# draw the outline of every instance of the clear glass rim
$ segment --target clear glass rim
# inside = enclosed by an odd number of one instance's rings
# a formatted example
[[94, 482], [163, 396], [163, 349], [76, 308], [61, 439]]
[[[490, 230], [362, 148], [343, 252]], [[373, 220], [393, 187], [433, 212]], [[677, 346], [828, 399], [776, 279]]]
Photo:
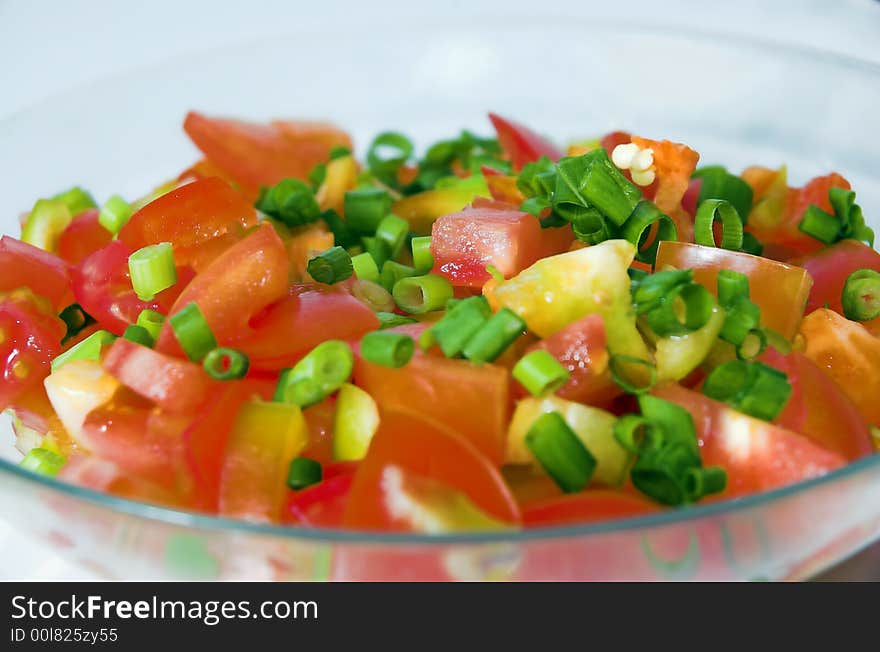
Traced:
[[[15, 478], [87, 503], [148, 520], [221, 533], [249, 534], [322, 543], [432, 546], [455, 544], [514, 544], [535, 541], [549, 541], [606, 534], [621, 531], [668, 526], [764, 506], [823, 485], [828, 485], [880, 467], [880, 454], [873, 454], [820, 477], [772, 490], [734, 499], [668, 510], [648, 515], [590, 524], [490, 532], [468, 532], [445, 535], [423, 535], [262, 524], [176, 509], [111, 495], [30, 472], [5, 459], [0, 459], [0, 471]], [[600, 29], [631, 35], [643, 34], [672, 40], [706, 42], [716, 47], [738, 45], [771, 53], [775, 52], [845, 68], [860, 70], [866, 74], [880, 77], [880, 64], [833, 52], [800, 45], [780, 44], [758, 37], [728, 34], [721, 31], [685, 29], [637, 22], [624, 24], [610, 19], [590, 20], [559, 15], [551, 17], [493, 17], [493, 31], [532, 31], [539, 25], [551, 30]], [[10, 114], [0, 122], [0, 133], [31, 112], [93, 87], [124, 80], [132, 76], [165, 68], [184, 58], [189, 62], [240, 49], [256, 44], [265, 45], [284, 42], [297, 31], [268, 38], [255, 38], [177, 56], [102, 77], [43, 98]], [[412, 31], [434, 32], [445, 27], [462, 27], [450, 21], [432, 21], [432, 25], [412, 24], [405, 28]], [[363, 34], [364, 25], [334, 26], [334, 33]], [[317, 36], [305, 30], [300, 41], [314, 40]]]

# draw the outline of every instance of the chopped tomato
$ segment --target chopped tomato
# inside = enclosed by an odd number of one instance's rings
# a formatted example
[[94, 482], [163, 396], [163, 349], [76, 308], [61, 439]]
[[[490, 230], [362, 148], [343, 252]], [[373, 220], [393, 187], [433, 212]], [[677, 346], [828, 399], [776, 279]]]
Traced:
[[336, 406], [334, 397], [328, 397], [322, 401], [303, 410], [303, 415], [305, 419], [309, 434], [309, 441], [302, 454], [323, 464], [330, 464], [333, 460], [333, 431]]
[[543, 527], [547, 526], [588, 523], [636, 516], [659, 511], [659, 506], [643, 498], [613, 490], [589, 490], [581, 492], [527, 503], [523, 507], [523, 522], [526, 527]]
[[623, 131], [613, 131], [602, 137], [600, 141], [600, 145], [610, 157], [612, 155], [613, 151], [618, 145], [630, 143], [632, 140], [632, 136], [629, 132]]
[[4, 234], [0, 239], [0, 292], [7, 292], [25, 287], [29, 288], [36, 294], [49, 300], [55, 308], [60, 308], [70, 292], [70, 282], [67, 264], [55, 255]]
[[502, 464], [509, 413], [509, 374], [504, 367], [489, 364], [477, 366], [467, 361], [418, 354], [404, 367], [393, 369], [369, 362], [357, 355], [354, 373], [355, 384], [370, 394], [379, 406], [380, 413], [401, 412], [438, 425], [443, 424], [466, 438], [490, 460], [496, 464]]
[[702, 186], [702, 179], [696, 178], [689, 181], [687, 189], [681, 201], [682, 207], [686, 213], [693, 217], [695, 215], [698, 201]]
[[792, 263], [804, 267], [815, 280], [809, 296], [806, 309], [807, 313], [827, 305], [831, 309], [842, 314], [841, 298], [843, 287], [848, 276], [853, 272], [860, 269], [871, 269], [880, 273], [880, 253], [863, 243], [853, 240], [844, 240], [809, 255], [792, 260]]
[[702, 460], [706, 466], [722, 466], [727, 472], [727, 487], [721, 496], [730, 497], [772, 489], [825, 474], [844, 465], [847, 461], [842, 455], [818, 445], [806, 437], [781, 427], [741, 413], [696, 391], [673, 384], [657, 386], [653, 394], [688, 409], [693, 418], [699, 440]]
[[26, 288], [6, 294], [0, 298], [0, 357], [2, 373], [0, 380], [0, 412], [31, 390], [39, 387], [43, 379], [49, 374], [51, 360], [61, 353], [61, 340], [66, 331], [66, 325], [57, 317], [48, 301], [35, 296]]
[[241, 234], [244, 229], [256, 224], [256, 212], [253, 206], [226, 182], [216, 177], [210, 177], [186, 184], [158, 197], [136, 212], [120, 231], [118, 237], [133, 250], [161, 242], [171, 242], [175, 251], [175, 260], [178, 265], [186, 265], [196, 254], [195, 250], [214, 239], [230, 234], [234, 235]]
[[328, 160], [331, 148], [338, 146], [352, 147], [349, 136], [331, 124], [314, 122], [288, 122], [278, 121], [267, 124], [256, 124], [233, 119], [215, 118], [196, 112], [189, 112], [184, 122], [184, 129], [194, 143], [212, 163], [237, 182], [249, 198], [255, 198], [261, 186], [272, 185], [287, 177], [305, 179], [314, 166]]
[[102, 327], [118, 335], [122, 334], [127, 326], [136, 322], [138, 316], [144, 309], [153, 309], [165, 314], [194, 274], [187, 268], [177, 268], [178, 277], [176, 285], [159, 293], [153, 301], [143, 301], [137, 297], [132, 287], [128, 265], [128, 258], [133, 251], [123, 242], [116, 240], [87, 257], [73, 271], [73, 292], [77, 301], [86, 312], [97, 320]]
[[310, 527], [341, 527], [357, 464], [349, 462], [339, 462], [325, 465], [323, 469], [323, 477], [320, 483], [295, 492], [290, 492], [284, 511], [283, 522]]
[[501, 117], [491, 112], [489, 117], [496, 131], [500, 145], [511, 161], [515, 170], [519, 170], [527, 163], [536, 161], [543, 156], [547, 156], [554, 161], [558, 160], [564, 155], [558, 148], [546, 139], [524, 126]]
[[[288, 260], [284, 245], [270, 224], [264, 223], [250, 235], [227, 250], [196, 276], [180, 295], [168, 314], [173, 314], [192, 302], [197, 304], [220, 345], [231, 343], [247, 332], [251, 318], [287, 293]], [[170, 324], [166, 321], [157, 343], [157, 350], [178, 355], [182, 352], [173, 334]]]
[[543, 257], [566, 251], [572, 239], [560, 240], [555, 251], [548, 250], [553, 246], [544, 243], [549, 230], [555, 237], [557, 229], [542, 229], [537, 218], [530, 214], [502, 207], [496, 203], [490, 206], [469, 207], [459, 212], [442, 216], [433, 224], [431, 250], [435, 263], [434, 273], [445, 276], [455, 285], [481, 287], [491, 277], [486, 269], [487, 265], [493, 265], [508, 279]]
[[867, 424], [858, 409], [833, 380], [802, 353], [796, 351], [783, 355], [771, 347], [761, 357], [762, 361], [786, 373], [793, 390], [792, 394], [782, 413], [773, 422], [808, 437], [817, 443], [852, 460], [870, 454], [873, 450], [872, 440]]
[[[592, 313], [568, 325], [561, 330], [529, 347], [528, 351], [543, 349], [551, 353], [569, 372], [569, 381], [555, 393], [559, 397], [578, 402], [594, 405], [605, 405], [622, 392], [611, 378], [608, 369], [609, 357], [604, 323], [600, 314]], [[526, 395], [525, 390], [516, 382], [519, 395]]]
[[395, 521], [389, 513], [383, 497], [382, 474], [388, 466], [393, 465], [411, 473], [436, 480], [462, 492], [480, 509], [502, 522], [517, 523], [520, 519], [519, 508], [498, 470], [473, 444], [453, 430], [398, 413], [382, 414], [379, 431], [374, 435], [367, 455], [358, 468], [344, 518], [345, 526], [362, 529], [383, 530], [393, 527], [400, 530], [400, 523]]
[[353, 296], [342, 289], [315, 284], [293, 285], [286, 296], [269, 307], [251, 320], [246, 336], [236, 340], [235, 346], [248, 354], [252, 368], [275, 370], [291, 366], [318, 344], [329, 339], [352, 340], [379, 327], [379, 320], [373, 312]]
[[134, 476], [119, 465], [109, 460], [93, 455], [75, 455], [69, 459], [58, 475], [58, 479], [96, 491], [109, 493], [120, 497], [149, 502], [175, 507], [186, 507], [174, 493], [145, 479]]
[[877, 372], [880, 367], [880, 338], [875, 337], [861, 324], [850, 321], [830, 309], [818, 309], [811, 313], [803, 320], [800, 331], [805, 343], [804, 353], [837, 383], [858, 408], [865, 420], [873, 426], [880, 425], [880, 376]]
[[334, 246], [334, 236], [322, 222], [296, 228], [291, 232], [291, 236], [286, 245], [290, 261], [290, 281], [295, 282], [302, 282], [312, 280], [307, 273], [308, 262], [318, 254]]
[[98, 219], [99, 213], [98, 209], [90, 209], [81, 213], [73, 219], [60, 235], [58, 249], [60, 257], [72, 265], [76, 265], [94, 252], [110, 243], [113, 238], [112, 234], [100, 224]]
[[809, 273], [803, 268], [740, 252], [682, 242], [662, 241], [659, 246], [654, 269], [661, 271], [668, 268], [694, 269], [694, 279], [715, 295], [717, 291], [717, 272], [722, 269], [729, 269], [749, 276], [751, 299], [760, 307], [762, 324], [788, 339], [793, 338], [797, 331], [812, 283]]

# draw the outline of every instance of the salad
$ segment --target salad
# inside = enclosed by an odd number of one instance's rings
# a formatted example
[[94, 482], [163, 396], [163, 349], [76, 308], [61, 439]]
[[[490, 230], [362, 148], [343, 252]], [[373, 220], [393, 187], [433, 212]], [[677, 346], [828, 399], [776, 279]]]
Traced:
[[100, 205], [80, 186], [39, 200], [21, 219], [21, 236], [0, 238], [0, 408], [11, 414], [24, 469], [123, 497], [251, 521], [301, 526], [431, 533], [584, 524], [761, 492], [830, 472], [876, 450], [880, 417], [880, 257], [848, 180], [834, 172], [791, 188], [785, 168], [751, 167], [738, 174], [718, 165], [698, 165], [700, 155], [687, 145], [617, 132], [561, 149], [529, 128], [490, 113], [494, 138], [464, 131], [419, 153], [401, 132], [381, 132], [359, 160], [346, 133], [330, 124], [280, 121], [254, 124], [190, 112], [183, 127], [204, 158], [134, 202], [113, 194]]

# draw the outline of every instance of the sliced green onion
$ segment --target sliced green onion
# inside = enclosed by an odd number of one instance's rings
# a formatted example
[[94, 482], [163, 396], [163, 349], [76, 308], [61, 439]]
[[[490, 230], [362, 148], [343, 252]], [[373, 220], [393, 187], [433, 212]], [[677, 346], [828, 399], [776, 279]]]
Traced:
[[744, 413], [754, 417], [770, 421], [779, 415], [790, 397], [792, 389], [784, 373], [757, 361], [732, 360], [716, 367], [705, 380], [702, 391], [706, 396], [725, 403]]
[[293, 490], [300, 490], [318, 483], [323, 479], [323, 470], [320, 463], [312, 459], [301, 457], [297, 457], [292, 460], [289, 466], [287, 481], [287, 486]]
[[387, 185], [396, 186], [398, 170], [403, 166], [413, 153], [413, 144], [405, 135], [395, 132], [384, 132], [377, 135], [372, 142], [367, 152], [367, 164], [371, 173]]
[[418, 323], [418, 320], [391, 312], [381, 311], [376, 313], [376, 315], [380, 321], [380, 329], [386, 329], [408, 324]]
[[674, 453], [674, 458], [681, 461], [682, 466], [697, 466], [701, 464], [700, 450], [693, 418], [687, 410], [680, 406], [669, 401], [650, 395], [645, 394], [638, 397], [639, 406], [643, 417], [653, 423], [662, 430], [664, 441], [664, 447], [673, 446], [681, 449]]
[[645, 314], [661, 306], [666, 299], [679, 287], [693, 282], [693, 270], [667, 270], [641, 277], [638, 283], [631, 286], [632, 297], [637, 316]]
[[839, 219], [823, 210], [815, 205], [810, 205], [804, 212], [803, 217], [798, 226], [799, 230], [809, 236], [826, 244], [832, 244], [838, 240], [841, 227], [841, 223]]
[[126, 327], [122, 337], [127, 340], [146, 347], [150, 348], [154, 345], [154, 340], [148, 331], [144, 327], [134, 324]]
[[391, 292], [398, 282], [402, 279], [415, 276], [416, 272], [414, 268], [397, 262], [392, 260], [388, 260], [383, 264], [379, 282], [382, 287]]
[[447, 279], [439, 275], [427, 274], [427, 275], [404, 278], [399, 280], [393, 287], [392, 293], [396, 303], [403, 310], [412, 314], [421, 314], [435, 310], [442, 309], [453, 295], [453, 288]]
[[312, 188], [305, 182], [295, 178], [288, 178], [282, 180], [272, 187], [262, 189], [260, 195], [255, 204], [257, 209], [291, 227], [300, 226], [317, 221], [321, 216], [321, 211], [316, 199]]
[[424, 274], [430, 272], [434, 265], [434, 260], [430, 249], [432, 241], [431, 236], [420, 236], [412, 238], [411, 242], [413, 265], [418, 274]]
[[727, 473], [725, 469], [721, 467], [715, 466], [704, 468], [691, 468], [685, 473], [683, 485], [690, 501], [695, 501], [705, 496], [721, 492], [727, 487]]
[[19, 463], [20, 467], [32, 472], [51, 477], [56, 476], [61, 470], [66, 462], [66, 458], [58, 453], [44, 448], [37, 447], [30, 450]]
[[392, 198], [386, 191], [375, 188], [363, 188], [346, 192], [344, 196], [344, 213], [346, 221], [352, 229], [359, 233], [367, 235], [373, 235], [382, 219], [390, 213]]
[[571, 493], [583, 490], [588, 484], [595, 470], [597, 463], [594, 457], [560, 415], [556, 412], [544, 413], [535, 420], [525, 437], [526, 445], [543, 468], [564, 492]]
[[[677, 230], [671, 219], [660, 211], [652, 201], [642, 200], [637, 205], [620, 229], [620, 236], [637, 246], [636, 260], [652, 264], [655, 260], [660, 241], [677, 239]], [[658, 224], [654, 238], [650, 243], [646, 240], [652, 232], [654, 223]]]
[[768, 338], [766, 333], [763, 329], [755, 328], [748, 332], [740, 344], [736, 346], [736, 354], [738, 359], [743, 360], [751, 360], [759, 356], [766, 349], [768, 342]]
[[522, 357], [512, 369], [512, 375], [525, 389], [535, 396], [543, 396], [554, 392], [562, 387], [569, 379], [569, 373], [552, 354], [543, 349], [537, 349]]
[[249, 367], [249, 358], [242, 352], [234, 349], [218, 347], [209, 352], [204, 358], [202, 363], [204, 368], [208, 375], [217, 380], [224, 381], [242, 378], [247, 374]]
[[71, 221], [72, 217], [65, 204], [61, 200], [40, 199], [34, 205], [22, 229], [22, 241], [50, 252], [57, 251], [58, 240], [61, 234]]
[[646, 314], [647, 321], [652, 330], [660, 337], [682, 335], [699, 329], [706, 325], [711, 317], [714, 304], [714, 299], [707, 289], [701, 285], [694, 283], [689, 283], [675, 288], [667, 295], [659, 306]]
[[762, 243], [750, 232], [743, 232], [743, 240], [741, 250], [745, 253], [758, 256], [762, 255], [764, 247]]
[[848, 231], [851, 227], [850, 220], [853, 208], [855, 207], [855, 191], [837, 187], [831, 187], [828, 196], [834, 214], [842, 224], [842, 231]]
[[841, 301], [844, 314], [848, 319], [861, 322], [875, 319], [880, 316], [880, 273], [871, 269], [860, 269], [850, 274], [846, 280], [842, 293]]
[[422, 351], [427, 351], [430, 349], [437, 343], [431, 328], [424, 330], [418, 338], [417, 343], [419, 347]]
[[661, 428], [650, 420], [638, 415], [628, 414], [618, 419], [614, 426], [613, 433], [614, 438], [624, 449], [633, 454], [641, 454], [659, 449], [665, 441]]
[[365, 335], [361, 341], [361, 353], [367, 361], [386, 367], [399, 368], [407, 364], [414, 354], [415, 344], [412, 338], [408, 335], [387, 331], [375, 331]]
[[[696, 212], [694, 227], [694, 237], [697, 244], [722, 248], [737, 251], [741, 249], [743, 240], [743, 220], [731, 203], [720, 199], [708, 199], [701, 203]], [[720, 245], [715, 242], [714, 223], [720, 219], [722, 223], [722, 237]]]
[[209, 326], [197, 304], [193, 302], [187, 305], [175, 314], [171, 315], [168, 319], [175, 336], [186, 355], [194, 362], [201, 362], [208, 353], [217, 347], [217, 342]]
[[390, 257], [390, 251], [386, 242], [375, 237], [363, 237], [361, 241], [363, 245], [365, 252], [373, 258], [377, 268], [381, 269], [384, 264]]
[[614, 234], [612, 229], [603, 215], [597, 209], [590, 207], [585, 208], [579, 207], [577, 209], [569, 210], [564, 218], [571, 222], [572, 229], [574, 234], [577, 239], [588, 244], [596, 244], [612, 238]]
[[109, 197], [100, 210], [98, 218], [99, 222], [106, 230], [116, 236], [129, 220], [133, 214], [133, 207], [124, 199], [118, 195], [113, 195]]
[[495, 361], [526, 329], [526, 324], [518, 315], [508, 308], [502, 308], [491, 317], [470, 339], [465, 346], [462, 352], [466, 358], [478, 364]]
[[149, 309], [144, 309], [139, 315], [137, 319], [136, 324], [146, 329], [154, 341], [158, 338], [165, 320], [165, 316], [156, 311]]
[[279, 380], [274, 397], [275, 401], [296, 404], [303, 408], [319, 402], [334, 392], [350, 378], [353, 368], [353, 354], [350, 348], [345, 342], [338, 340], [329, 340], [320, 344], [313, 349], [292, 368], [283, 371]]
[[743, 344], [749, 335], [758, 328], [760, 321], [760, 308], [750, 300], [742, 295], [726, 306], [725, 321], [719, 334], [720, 338], [738, 347]]
[[378, 282], [379, 278], [379, 268], [374, 257], [369, 253], [365, 252], [351, 257], [352, 266], [355, 276], [360, 280]]
[[100, 360], [103, 349], [115, 340], [116, 336], [105, 330], [99, 330], [89, 336], [52, 360], [51, 365], [51, 371], [54, 372], [66, 363], [76, 360]]
[[582, 156], [565, 158], [559, 161], [554, 205], [555, 209], [560, 201], [574, 203], [584, 206], [593, 206], [617, 227], [621, 226], [631, 214], [642, 197], [641, 190], [626, 178], [611, 161], [604, 149], [598, 148]]
[[174, 259], [173, 247], [169, 241], [148, 246], [136, 251], [129, 256], [128, 263], [132, 286], [139, 299], [146, 301], [152, 301], [158, 293], [173, 286], [177, 281], [177, 276]]
[[684, 446], [675, 444], [667, 444], [656, 450], [639, 456], [631, 469], [630, 476], [633, 485], [641, 492], [662, 504], [672, 506], [684, 504], [689, 498], [685, 485], [685, 476], [693, 466], [693, 459], [689, 450]]
[[405, 220], [393, 214], [388, 214], [381, 220], [376, 229], [375, 236], [386, 243], [389, 248], [391, 258], [396, 258], [400, 252], [406, 240], [409, 230], [409, 223]]
[[722, 269], [718, 271], [716, 283], [718, 299], [721, 306], [726, 308], [740, 297], [749, 298], [750, 294], [749, 279], [747, 275], [728, 269]]
[[340, 216], [334, 209], [327, 209], [321, 213], [321, 218], [327, 225], [334, 236], [334, 244], [347, 249], [357, 244], [359, 240], [358, 236]]
[[86, 313], [78, 303], [73, 303], [62, 310], [59, 314], [59, 318], [64, 321], [67, 327], [66, 333], [61, 342], [63, 345], [96, 321], [93, 317]]
[[370, 281], [359, 279], [352, 283], [351, 288], [352, 295], [362, 303], [375, 312], [390, 312], [394, 310], [396, 305], [390, 292], [381, 285], [377, 283]]
[[307, 270], [314, 280], [320, 283], [335, 284], [352, 276], [353, 270], [353, 264], [350, 256], [346, 250], [339, 246], [334, 246], [322, 252], [308, 262]]
[[[649, 361], [634, 357], [622, 355], [610, 355], [608, 366], [613, 381], [626, 392], [633, 394], [642, 394], [650, 391], [657, 382], [657, 373], [655, 365]], [[647, 372], [647, 382], [642, 384], [635, 384], [629, 381], [635, 376], [644, 376]]]
[[313, 191], [317, 191], [319, 187], [323, 184], [326, 179], [327, 169], [326, 163], [319, 163], [314, 166], [307, 176], [308, 180], [311, 184]]
[[92, 195], [81, 187], [74, 187], [66, 191], [54, 195], [51, 199], [61, 201], [66, 206], [71, 216], [75, 217], [86, 210], [97, 207], [97, 205]]
[[730, 173], [721, 166], [705, 166], [694, 172], [692, 178], [702, 179], [697, 205], [701, 205], [705, 201], [711, 199], [718, 199], [725, 200], [732, 205], [745, 223], [751, 210], [753, 199], [753, 191], [750, 185], [741, 178]]
[[490, 317], [491, 313], [488, 303], [484, 297], [478, 296], [457, 301], [449, 300], [446, 307], [446, 314], [431, 327], [430, 331], [433, 337], [432, 346], [435, 341], [446, 357], [454, 357], [460, 355], [471, 338], [480, 330]]

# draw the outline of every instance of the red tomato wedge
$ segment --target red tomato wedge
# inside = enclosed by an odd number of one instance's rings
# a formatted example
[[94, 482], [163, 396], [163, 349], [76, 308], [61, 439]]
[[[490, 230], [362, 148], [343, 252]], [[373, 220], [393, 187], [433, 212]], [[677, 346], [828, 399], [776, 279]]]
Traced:
[[659, 246], [654, 269], [661, 271], [668, 268], [694, 269], [694, 279], [715, 295], [717, 288], [717, 272], [722, 269], [729, 269], [749, 276], [751, 299], [760, 307], [762, 325], [770, 328], [787, 339], [794, 338], [803, 314], [803, 309], [812, 285], [812, 279], [807, 271], [799, 267], [740, 252], [682, 242], [662, 241]]
[[66, 325], [54, 313], [47, 301], [34, 296], [29, 290], [21, 289], [0, 298], [0, 375], [0, 411], [4, 410], [30, 390], [39, 388], [42, 381], [49, 373], [51, 360], [61, 353], [61, 340], [66, 331]]
[[136, 322], [138, 316], [144, 309], [153, 309], [165, 315], [194, 274], [187, 268], [177, 268], [177, 283], [172, 287], [160, 292], [153, 301], [143, 301], [137, 297], [132, 287], [128, 265], [128, 258], [133, 251], [123, 242], [116, 240], [88, 256], [72, 271], [73, 291], [76, 300], [86, 312], [97, 320], [102, 327], [118, 335], [122, 334], [127, 326]]
[[323, 470], [323, 477], [320, 483], [296, 492], [290, 492], [283, 514], [283, 522], [309, 527], [341, 527], [357, 465], [350, 462], [340, 462], [326, 465]]
[[466, 494], [473, 503], [492, 517], [508, 523], [519, 523], [520, 517], [519, 508], [498, 470], [468, 440], [449, 429], [444, 429], [409, 416], [393, 413], [383, 414], [379, 430], [373, 438], [367, 455], [357, 470], [343, 522], [348, 527], [373, 530], [383, 530], [395, 525], [384, 504], [381, 482], [383, 471], [388, 465], [395, 465], [409, 472], [439, 481]]
[[[287, 293], [288, 259], [284, 245], [272, 226], [266, 222], [248, 236], [228, 249], [197, 275], [178, 297], [169, 314], [173, 314], [194, 301], [204, 316], [218, 342], [223, 346], [241, 338], [248, 330], [251, 318]], [[173, 334], [170, 324], [166, 321], [157, 343], [157, 350], [178, 355], [183, 354]]]
[[873, 452], [872, 440], [867, 424], [858, 409], [833, 380], [802, 353], [795, 351], [784, 356], [771, 347], [761, 357], [762, 361], [786, 373], [794, 391], [783, 411], [773, 423], [801, 434], [830, 450], [838, 452], [849, 460], [854, 460]]
[[545, 527], [558, 525], [581, 524], [631, 517], [659, 511], [659, 507], [650, 501], [640, 497], [612, 490], [590, 490], [531, 502], [522, 506], [524, 527]]
[[102, 363], [105, 370], [130, 389], [167, 411], [177, 413], [191, 412], [199, 407], [208, 397], [211, 386], [211, 380], [201, 365], [171, 357], [125, 339], [119, 338], [110, 346]]
[[282, 179], [290, 177], [305, 179], [314, 166], [328, 160], [331, 148], [338, 146], [352, 147], [352, 142], [347, 134], [328, 123], [279, 121], [268, 124], [256, 124], [233, 119], [211, 117], [191, 111], [184, 120], [184, 129], [193, 142], [211, 162], [239, 184], [242, 190], [251, 198], [255, 197], [261, 186], [273, 185]]
[[843, 240], [815, 253], [794, 259], [791, 263], [804, 267], [815, 280], [809, 296], [806, 309], [807, 314], [826, 305], [831, 309], [843, 315], [841, 297], [845, 281], [851, 273], [860, 269], [871, 269], [880, 273], [880, 253], [863, 243], [853, 240]]
[[445, 276], [455, 286], [481, 287], [491, 276], [486, 270], [487, 265], [493, 265], [508, 279], [543, 257], [567, 251], [573, 237], [570, 229], [542, 229], [537, 217], [495, 202], [467, 208], [459, 212], [442, 216], [433, 223], [431, 249], [435, 262], [434, 273]]
[[877, 372], [880, 367], [880, 338], [875, 337], [863, 326], [827, 309], [818, 309], [808, 315], [800, 326], [805, 345], [804, 354], [835, 381], [858, 408], [865, 420], [871, 425], [880, 426], [880, 376]]
[[361, 302], [342, 289], [314, 284], [305, 284], [291, 287], [287, 296], [270, 306], [251, 321], [248, 335], [236, 341], [235, 346], [248, 354], [252, 367], [269, 370], [278, 370], [292, 365], [318, 344], [329, 339], [353, 340], [379, 327], [379, 321], [375, 314]]
[[377, 403], [381, 413], [392, 412], [405, 413], [439, 426], [443, 425], [462, 435], [492, 462], [499, 465], [503, 462], [509, 411], [509, 375], [504, 367], [489, 364], [477, 366], [467, 361], [418, 354], [404, 367], [394, 369], [368, 362], [357, 354], [354, 372], [355, 384], [371, 395]]
[[113, 238], [111, 233], [101, 225], [98, 219], [99, 213], [98, 209], [89, 209], [76, 216], [64, 230], [59, 237], [58, 251], [61, 258], [72, 265], [76, 265], [94, 252], [110, 243]]
[[547, 156], [554, 161], [560, 160], [564, 153], [549, 141], [523, 125], [508, 120], [494, 113], [489, 113], [489, 117], [496, 131], [500, 145], [511, 161], [515, 170], [521, 169], [527, 163], [536, 161], [543, 156]]
[[70, 292], [70, 280], [66, 263], [60, 258], [39, 248], [3, 234], [0, 238], [0, 292], [8, 292], [19, 288], [28, 287], [36, 294], [49, 300], [58, 309]]
[[743, 414], [698, 392], [673, 384], [656, 387], [652, 394], [683, 407], [691, 413], [696, 427], [703, 463], [707, 466], [721, 466], [727, 471], [728, 481], [723, 497], [732, 497], [776, 488], [822, 475], [846, 464], [846, 458], [815, 443], [806, 437], [776, 425]]
[[214, 176], [185, 184], [155, 199], [136, 212], [120, 231], [118, 238], [134, 250], [161, 242], [171, 242], [175, 250], [175, 260], [178, 265], [187, 264], [194, 248], [227, 234], [238, 234], [244, 229], [256, 224], [256, 209], [225, 181]]
[[[551, 353], [569, 372], [569, 381], [555, 393], [562, 398], [592, 405], [605, 405], [623, 392], [611, 378], [608, 368], [609, 357], [604, 323], [600, 314], [593, 313], [574, 322], [561, 330], [529, 347], [528, 351], [543, 349]], [[517, 393], [521, 396], [527, 395], [526, 391], [516, 382]]]

